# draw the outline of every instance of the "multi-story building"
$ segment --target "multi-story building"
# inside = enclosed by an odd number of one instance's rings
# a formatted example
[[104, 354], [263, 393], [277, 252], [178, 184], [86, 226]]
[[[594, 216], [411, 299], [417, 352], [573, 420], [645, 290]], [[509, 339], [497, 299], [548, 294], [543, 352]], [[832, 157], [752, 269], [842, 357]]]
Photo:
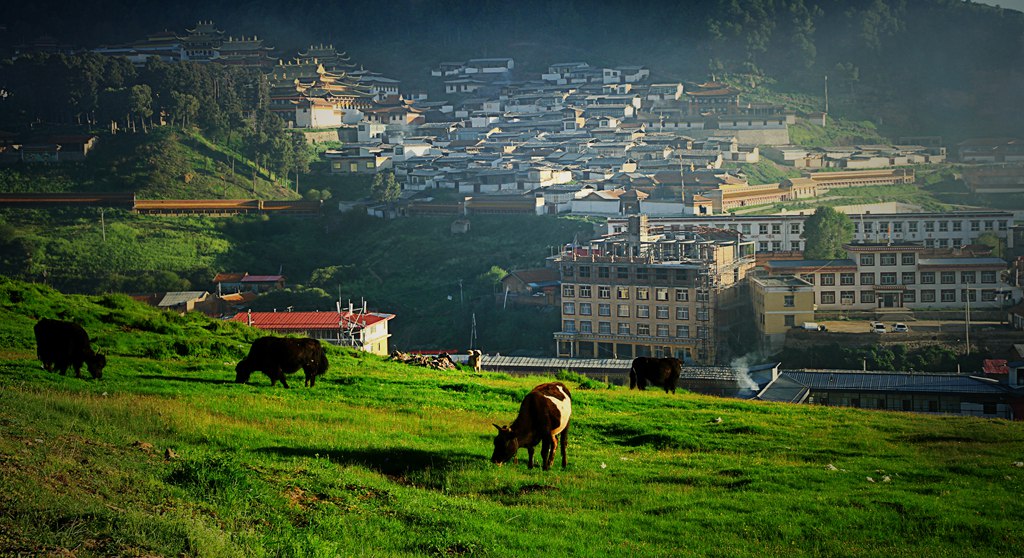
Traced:
[[812, 284], [817, 311], [873, 310], [881, 308], [905, 308], [909, 310], [951, 308], [963, 308], [969, 304], [981, 308], [997, 308], [1021, 297], [1021, 289], [1006, 283], [1004, 273], [1009, 267], [1005, 260], [992, 257], [966, 257], [951, 250], [936, 250], [914, 243], [871, 243], [847, 245], [848, 258], [832, 260], [773, 260], [766, 263], [769, 276], [796, 276]]
[[[982, 210], [978, 211], [958, 211], [943, 213], [867, 213], [849, 215], [854, 225], [854, 242], [916, 242], [930, 248], [954, 248], [974, 243], [981, 234], [990, 233], [1006, 242], [1011, 249], [1015, 244], [1011, 231], [1014, 224], [1013, 213], [1006, 211]], [[666, 217], [650, 218], [652, 230], [669, 232], [697, 225], [739, 231], [746, 240], [754, 241], [758, 253], [773, 252], [802, 251], [806, 246], [803, 238], [804, 222], [813, 212], [788, 215], [725, 215], [694, 217]], [[608, 233], [621, 233], [626, 227], [626, 218], [612, 218], [607, 221]]]
[[562, 329], [555, 333], [558, 356], [565, 357], [630, 359], [639, 356], [674, 356], [690, 363], [708, 364], [728, 361], [733, 346], [744, 340], [742, 333], [751, 329], [745, 278], [754, 265], [754, 246], [731, 231], [681, 231], [650, 235], [646, 216], [632, 216], [623, 234], [606, 236], [592, 242], [588, 248], [567, 247], [555, 260], [560, 270], [562, 289]]
[[765, 349], [776, 349], [781, 347], [788, 330], [814, 320], [814, 306], [816, 298], [813, 285], [806, 280], [793, 276], [760, 276], [752, 274], [749, 278], [753, 313], [760, 341]]

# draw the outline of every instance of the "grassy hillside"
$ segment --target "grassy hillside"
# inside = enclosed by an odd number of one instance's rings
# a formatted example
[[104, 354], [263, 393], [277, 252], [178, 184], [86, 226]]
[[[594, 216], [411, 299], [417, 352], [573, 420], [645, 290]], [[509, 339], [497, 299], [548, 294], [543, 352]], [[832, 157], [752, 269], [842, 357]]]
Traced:
[[299, 196], [287, 188], [288, 180], [272, 176], [264, 169], [258, 168], [254, 185], [252, 162], [231, 149], [214, 143], [195, 131], [185, 132], [170, 126], [157, 127], [147, 134], [132, 134], [102, 135], [96, 148], [84, 162], [55, 165], [21, 165], [0, 169], [0, 191], [19, 192], [108, 191], [133, 191], [141, 198], [152, 199], [262, 198], [267, 199], [293, 199]]
[[[684, 394], [639, 393], [566, 377], [575, 399], [567, 470], [527, 470], [523, 462], [496, 467], [489, 463], [493, 424], [510, 422], [524, 393], [547, 377], [515, 378], [496, 373], [432, 372], [341, 350], [329, 351], [331, 370], [315, 389], [271, 387], [262, 375], [247, 385], [234, 385], [232, 368], [255, 333], [243, 326], [159, 313], [117, 296], [84, 298], [3, 280], [0, 284], [0, 555], [103, 556], [536, 556], [1016, 556], [1024, 542], [1013, 513], [1024, 484], [1021, 422], [743, 402]], [[30, 325], [41, 315], [80, 319], [109, 358], [103, 381], [84, 380], [43, 372], [35, 359]]]

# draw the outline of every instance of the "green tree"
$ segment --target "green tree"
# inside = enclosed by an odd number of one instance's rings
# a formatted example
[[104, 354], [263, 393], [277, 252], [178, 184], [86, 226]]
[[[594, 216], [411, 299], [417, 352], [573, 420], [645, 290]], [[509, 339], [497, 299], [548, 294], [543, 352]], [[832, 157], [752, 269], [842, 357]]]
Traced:
[[823, 206], [818, 208], [805, 222], [804, 231], [800, 237], [806, 240], [805, 257], [809, 259], [833, 259], [847, 257], [843, 246], [851, 241], [853, 237], [853, 224], [847, 215], [830, 207]]
[[1003, 258], [1005, 253], [1005, 242], [993, 233], [988, 232], [982, 234], [977, 237], [976, 242], [988, 246], [992, 248], [992, 256]]
[[172, 119], [176, 119], [180, 121], [183, 129], [188, 126], [189, 122], [194, 121], [200, 109], [200, 104], [197, 98], [190, 94], [173, 91], [171, 94], [171, 109]]
[[387, 171], [388, 172], [379, 173], [375, 176], [371, 188], [371, 196], [376, 201], [390, 204], [398, 199], [401, 193], [401, 188], [395, 177], [393, 172]]
[[132, 120], [134, 123], [134, 117], [138, 117], [142, 124], [143, 132], [147, 132], [146, 123], [153, 113], [152, 106], [152, 93], [150, 85], [134, 85], [129, 92], [128, 107], [129, 114], [133, 116]]

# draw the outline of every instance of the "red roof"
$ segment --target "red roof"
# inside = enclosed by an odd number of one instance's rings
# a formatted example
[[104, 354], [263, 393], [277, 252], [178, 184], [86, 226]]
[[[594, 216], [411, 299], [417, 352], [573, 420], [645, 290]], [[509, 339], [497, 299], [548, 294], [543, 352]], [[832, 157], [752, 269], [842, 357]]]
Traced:
[[238, 282], [246, 275], [242, 273], [218, 273], [215, 277], [213, 281], [215, 283], [234, 282]]
[[298, 332], [312, 330], [326, 330], [347, 328], [353, 325], [364, 327], [394, 318], [393, 314], [373, 313], [360, 314], [345, 312], [240, 312], [230, 320], [246, 324], [251, 316], [252, 326], [262, 329], [285, 332], [290, 331]]
[[1007, 360], [1001, 359], [985, 359], [983, 362], [983, 370], [985, 374], [1008, 374], [1009, 372], [1007, 364]]

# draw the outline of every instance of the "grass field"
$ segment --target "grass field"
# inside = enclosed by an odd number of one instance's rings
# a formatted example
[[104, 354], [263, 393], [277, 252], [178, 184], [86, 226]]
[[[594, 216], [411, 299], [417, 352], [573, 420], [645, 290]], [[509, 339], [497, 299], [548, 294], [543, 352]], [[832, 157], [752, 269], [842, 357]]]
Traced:
[[[638, 393], [569, 375], [563, 377], [575, 396], [566, 470], [528, 470], [523, 461], [498, 467], [488, 463], [495, 424], [510, 423], [525, 392], [547, 377], [516, 378], [497, 373], [433, 372], [334, 348], [329, 351], [331, 369], [315, 388], [272, 388], [262, 374], [246, 385], [233, 384], [233, 367], [257, 333], [243, 326], [160, 313], [119, 296], [69, 297], [28, 284], [0, 281], [0, 555], [99, 556], [919, 556], [1018, 556], [1024, 542], [1015, 513], [1024, 484], [1022, 423], [737, 401], [686, 394]], [[110, 361], [101, 381], [43, 372], [35, 359], [31, 326], [40, 315], [77, 319], [89, 330]]]

